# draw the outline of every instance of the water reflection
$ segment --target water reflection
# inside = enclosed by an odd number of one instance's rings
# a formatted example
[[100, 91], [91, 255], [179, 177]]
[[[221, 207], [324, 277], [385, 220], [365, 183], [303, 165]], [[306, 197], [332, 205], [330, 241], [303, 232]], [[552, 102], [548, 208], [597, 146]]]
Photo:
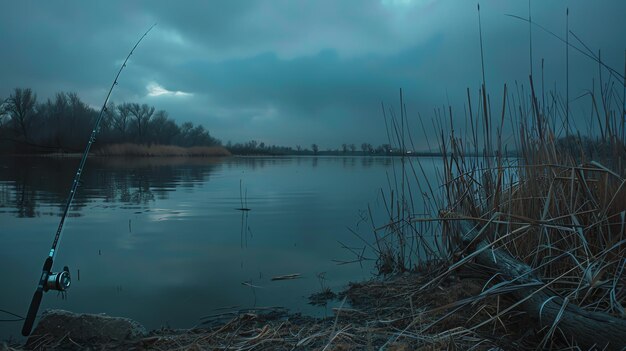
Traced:
[[[213, 159], [153, 158], [126, 159], [122, 158], [100, 158], [94, 157], [89, 160], [81, 179], [69, 216], [73, 217], [80, 216], [84, 207], [93, 199], [102, 199], [105, 203], [133, 205], [145, 207], [156, 199], [168, 199], [168, 193], [178, 187], [191, 188], [208, 180], [210, 175], [221, 161]], [[3, 166], [0, 170], [0, 207], [5, 211], [13, 212], [18, 217], [34, 217], [48, 214], [61, 215], [79, 159], [73, 158], [29, 157], [4, 157], [2, 161]], [[37, 209], [49, 206], [57, 207], [52, 213], [41, 212]]]
[[226, 164], [229, 169], [242, 167], [240, 166], [245, 166], [252, 170], [261, 169], [270, 166], [282, 165], [289, 164], [293, 162], [293, 158], [289, 157], [282, 157], [280, 156], [272, 157], [240, 156], [242, 157], [236, 157], [237, 162], [227, 162]]
[[252, 238], [252, 233], [249, 226], [248, 221], [248, 217], [251, 210], [248, 206], [247, 187], [244, 189], [242, 180], [240, 180], [239, 188], [240, 192], [240, 207], [235, 210], [241, 211], [241, 224], [240, 228], [241, 248], [248, 247], [248, 238]]
[[[80, 216], [84, 207], [93, 199], [101, 199], [108, 203], [144, 208], [157, 199], [167, 199], [170, 192], [174, 191], [176, 187], [191, 188], [208, 180], [217, 167], [242, 168], [252, 171], [265, 168], [293, 164], [294, 158], [283, 157], [240, 157], [236, 162], [203, 158], [137, 158], [133, 159], [119, 158], [100, 158], [94, 157], [89, 159], [83, 175], [69, 216], [74, 217]], [[78, 158], [22, 157], [3, 157], [0, 172], [0, 211], [14, 213], [17, 218], [34, 217], [44, 215], [61, 215], [78, 162]], [[375, 164], [389, 166], [392, 162], [390, 158], [382, 157], [314, 157], [295, 157], [296, 165], [306, 162], [314, 168], [318, 167], [319, 162], [331, 163], [340, 162], [344, 168], [356, 168], [359, 161], [360, 167], [368, 168]], [[46, 211], [42, 212], [41, 207], [51, 207]]]

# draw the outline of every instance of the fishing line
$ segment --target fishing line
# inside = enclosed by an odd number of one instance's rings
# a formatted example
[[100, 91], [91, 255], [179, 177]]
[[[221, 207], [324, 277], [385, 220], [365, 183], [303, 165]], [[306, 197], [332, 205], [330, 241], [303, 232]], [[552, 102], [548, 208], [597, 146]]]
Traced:
[[114, 88], [118, 83], [118, 79], [120, 75], [134, 51], [140, 43], [157, 24], [154, 24], [142, 35], [130, 51], [120, 68], [107, 94], [85, 149], [83, 153], [68, 196], [49, 254], [44, 263], [38, 285], [31, 301], [25, 321], [22, 330], [22, 335], [27, 337], [30, 333], [33, 325], [43, 297], [43, 292], [50, 290], [55, 290], [63, 292], [69, 288], [71, 284], [71, 279], [68, 266], [64, 267], [63, 271], [56, 273], [51, 272], [54, 259], [58, 251], [57, 248], [61, 238], [64, 223], [75, 195], [91, 147], [99, 130], [99, 126], [104, 114], [107, 110], [106, 106]]
[[21, 321], [25, 319], [25, 317], [19, 315], [9, 311], [2, 309], [0, 309], [0, 312], [16, 317], [18, 318], [16, 319], [0, 319], [0, 322], [14, 322]]
[[[516, 15], [510, 14], [505, 14], [505, 16], [511, 17], [519, 20], [531, 23], [552, 36], [563, 43], [574, 49], [583, 55], [599, 64], [609, 71], [613, 75], [617, 77], [617, 78], [626, 79], [625, 76], [620, 73], [616, 70], [609, 66], [597, 57], [591, 51], [591, 54], [588, 53], [571, 43], [567, 40], [561, 37], [545, 27], [538, 23], [522, 17]], [[571, 31], [567, 32], [570, 33], [575, 36], [575, 37], [587, 50], [592, 51]]]

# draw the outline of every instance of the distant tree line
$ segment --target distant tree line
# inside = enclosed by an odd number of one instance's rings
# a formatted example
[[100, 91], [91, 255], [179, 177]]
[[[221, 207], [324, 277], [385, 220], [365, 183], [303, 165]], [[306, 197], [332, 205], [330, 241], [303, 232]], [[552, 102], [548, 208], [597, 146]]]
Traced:
[[[97, 118], [99, 111], [83, 102], [76, 93], [61, 92], [43, 102], [38, 102], [36, 94], [29, 88], [15, 88], [7, 99], [0, 99], [0, 153], [59, 152], [79, 152], [83, 150]], [[195, 125], [189, 121], [179, 124], [164, 111], [149, 105], [129, 102], [118, 104], [110, 103], [105, 110], [96, 143], [94, 147], [120, 143], [175, 145], [184, 147], [221, 145], [221, 141], [212, 136], [202, 125]], [[418, 153], [394, 148], [389, 144], [383, 144], [376, 147], [366, 142], [362, 143], [359, 149], [355, 144], [342, 143], [339, 148], [322, 150], [317, 143], [310, 144], [310, 148], [297, 145], [295, 147], [270, 145], [254, 140], [243, 143], [227, 143], [226, 147], [232, 154], [241, 155], [310, 155], [369, 156], [430, 155], [436, 153]]]
[[229, 140], [225, 146], [232, 154], [241, 155], [288, 155], [299, 154], [298, 150], [295, 150], [291, 147], [272, 145], [267, 145], [263, 142], [259, 142], [255, 140], [251, 140], [244, 143], [232, 143]]
[[[54, 98], [41, 102], [37, 102], [37, 95], [29, 88], [16, 88], [7, 99], [0, 99], [0, 152], [39, 152], [54, 151], [71, 152], [83, 150], [97, 118], [99, 111], [84, 103], [76, 93], [59, 92]], [[212, 146], [221, 144], [220, 140], [216, 139], [201, 125], [186, 122], [179, 125], [163, 110], [156, 110], [153, 106], [129, 102], [118, 104], [110, 103], [106, 109], [101, 123], [96, 146], [114, 143], [130, 143], [176, 145], [185, 147], [198, 146]]]
[[[321, 150], [319, 145], [315, 143], [311, 144], [310, 148], [300, 146], [296, 144], [295, 148], [283, 146], [271, 145], [254, 140], [243, 143], [232, 143], [229, 140], [225, 146], [231, 153], [239, 155], [321, 155], [344, 156], [399, 156], [404, 153], [399, 149], [393, 149], [390, 144], [384, 144], [374, 147], [369, 143], [362, 143], [359, 150], [355, 144], [351, 144], [343, 143], [340, 148]], [[430, 155], [435, 153], [415, 153], [406, 151], [404, 155]]]

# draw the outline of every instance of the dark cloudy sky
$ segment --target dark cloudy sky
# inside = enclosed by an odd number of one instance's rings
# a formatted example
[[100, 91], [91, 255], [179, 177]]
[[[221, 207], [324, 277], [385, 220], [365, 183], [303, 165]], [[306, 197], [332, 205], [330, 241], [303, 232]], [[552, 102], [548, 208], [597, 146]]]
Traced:
[[[478, 21], [475, 1], [455, 0], [375, 0], [175, 1], [14, 1], [2, 1], [0, 16], [0, 98], [6, 98], [14, 87], [32, 87], [41, 101], [60, 91], [75, 91], [90, 105], [99, 107], [120, 63], [139, 36], [154, 23], [159, 23], [137, 50], [112, 97], [115, 102], [129, 101], [147, 103], [169, 112], [171, 117], [203, 124], [218, 138], [235, 142], [253, 139], [275, 144], [308, 146], [315, 141], [322, 149], [337, 148], [343, 142], [359, 144], [365, 140], [376, 145], [387, 142], [380, 104], [398, 105], [398, 89], [403, 87], [409, 115], [414, 119], [419, 112], [429, 124], [435, 107], [450, 103], [461, 127], [467, 86], [476, 92], [481, 82]], [[565, 8], [570, 8], [570, 28], [594, 50], [601, 49], [603, 60], [623, 72], [626, 43], [626, 0], [573, 1], [535, 1], [531, 3], [532, 19], [561, 35], [565, 35]], [[504, 15], [528, 16], [528, 1], [492, 0], [480, 2], [488, 85], [494, 96], [500, 96], [504, 82], [528, 82], [529, 64], [528, 24]], [[536, 72], [540, 70], [541, 58], [545, 58], [546, 84], [563, 88], [565, 72], [565, 49], [563, 44], [539, 29], [533, 29], [533, 52]], [[590, 88], [592, 78], [599, 73], [596, 64], [571, 51], [570, 96], [576, 96]]]

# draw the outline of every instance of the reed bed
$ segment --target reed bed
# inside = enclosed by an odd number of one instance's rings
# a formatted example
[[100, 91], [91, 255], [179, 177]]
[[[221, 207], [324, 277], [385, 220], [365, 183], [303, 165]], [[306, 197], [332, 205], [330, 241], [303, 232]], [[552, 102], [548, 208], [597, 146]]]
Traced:
[[172, 145], [149, 145], [126, 143], [109, 145], [103, 146], [94, 153], [99, 156], [114, 156], [137, 157], [217, 157], [230, 156], [231, 154], [228, 150], [220, 146], [207, 146], [183, 147]]
[[[465, 243], [462, 222], [470, 223], [481, 233], [480, 240], [491, 250], [501, 250], [531, 268], [545, 283], [533, 291], [547, 290], [568, 304], [622, 319], [626, 318], [626, 155], [624, 118], [626, 111], [622, 88], [626, 91], [624, 76], [609, 68], [597, 56], [593, 56], [599, 65], [601, 88], [598, 93], [592, 89], [578, 99], [587, 99], [592, 112], [587, 131], [573, 130], [567, 122], [574, 119], [566, 100], [556, 90], [539, 97], [535, 92], [533, 75], [529, 75], [528, 87], [518, 83], [514, 93], [503, 87], [497, 112], [491, 110], [495, 95], [487, 94], [484, 82], [474, 100], [468, 88], [466, 105], [467, 131], [464, 135], [456, 135], [452, 108], [436, 112], [440, 130], [436, 146], [442, 155], [437, 181], [424, 176], [425, 159], [405, 158], [395, 162], [393, 174], [389, 175], [388, 191], [383, 193], [388, 215], [387, 223], [373, 223], [373, 243], [368, 245], [375, 253], [379, 272], [386, 275], [418, 270], [434, 277], [428, 284], [435, 283], [464, 266], [473, 264], [471, 252], [476, 248]], [[382, 107], [393, 148], [406, 149], [413, 141], [401, 92], [399, 112]], [[537, 342], [527, 347], [548, 349], [579, 348], [573, 335], [566, 335], [559, 330], [560, 316], [552, 322], [552, 328], [542, 328], [533, 323], [532, 333], [538, 336]], [[508, 332], [516, 330], [508, 317], [521, 311], [513, 308], [483, 319], [475, 318], [475, 327], [496, 321]], [[484, 291], [515, 283], [516, 277], [506, 277], [482, 267], [487, 274], [483, 277]], [[509, 299], [511, 290], [501, 289], [497, 296]]]

